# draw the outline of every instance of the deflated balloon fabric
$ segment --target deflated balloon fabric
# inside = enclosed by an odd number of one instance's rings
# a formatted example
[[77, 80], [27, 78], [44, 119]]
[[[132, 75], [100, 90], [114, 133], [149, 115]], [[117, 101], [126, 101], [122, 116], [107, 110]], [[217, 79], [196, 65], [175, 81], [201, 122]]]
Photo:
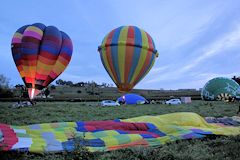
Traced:
[[[34, 124], [25, 126], [17, 126], [4, 124], [0, 124], [0, 131], [1, 129], [3, 139], [0, 143], [1, 148], [6, 151], [12, 150], [36, 152], [38, 153], [49, 152], [59, 152], [65, 150], [71, 151], [74, 150], [75, 143], [79, 143], [87, 147], [91, 151], [106, 151], [129, 147], [136, 146], [155, 146], [164, 144], [171, 141], [182, 139], [201, 138], [210, 135], [240, 135], [240, 126], [231, 126], [231, 124], [226, 125], [218, 123], [207, 123], [204, 118], [195, 113], [187, 112], [181, 112], [179, 113], [174, 113], [156, 116], [144, 116], [133, 118], [120, 120], [94, 121], [63, 122], [53, 123]], [[74, 141], [78, 136], [82, 141]]]

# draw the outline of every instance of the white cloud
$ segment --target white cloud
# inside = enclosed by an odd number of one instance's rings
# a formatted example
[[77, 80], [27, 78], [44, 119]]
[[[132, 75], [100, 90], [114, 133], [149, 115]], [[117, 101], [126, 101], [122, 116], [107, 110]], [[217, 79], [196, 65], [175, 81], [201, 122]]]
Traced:
[[171, 65], [165, 65], [167, 66], [155, 67], [152, 68], [150, 73], [153, 74], [158, 74], [163, 72], [167, 70], [170, 66]]
[[[219, 39], [206, 46], [204, 46], [196, 50], [195, 51], [199, 57], [195, 57], [191, 58], [194, 60], [188, 60], [186, 66], [184, 63], [181, 67], [177, 64], [172, 63], [171, 65], [165, 65], [167, 66], [153, 68], [153, 69], [143, 82], [142, 85], [147, 85], [151, 84], [156, 85], [156, 83], [165, 83], [170, 81], [174, 81], [178, 83], [179, 87], [182, 86], [200, 86], [208, 80], [212, 78], [222, 76], [227, 77], [231, 77], [239, 74], [235, 72], [231, 73], [197, 73], [199, 74], [194, 76], [192, 73], [196, 73], [195, 69], [194, 68], [200, 65], [206, 61], [210, 58], [218, 55], [219, 54], [224, 54], [222, 51], [226, 50], [239, 45], [240, 43], [240, 24], [238, 24], [233, 31], [229, 32], [225, 34]], [[188, 84], [184, 85], [186, 83], [185, 82], [181, 84], [177, 81], [182, 81], [184, 78], [187, 83]], [[195, 80], [193, 80], [192, 81], [193, 76]], [[191, 80], [187, 80], [187, 79], [191, 79]]]
[[225, 77], [232, 78], [232, 77], [237, 75], [240, 73], [234, 72], [232, 73], [201, 73], [196, 75], [200, 78], [206, 78], [204, 79], [209, 80], [216, 77]]
[[195, 52], [200, 52], [200, 56], [191, 61], [189, 61], [190, 63], [186, 65], [181, 69], [178, 72], [184, 73], [195, 67], [200, 64], [204, 61], [212, 57], [223, 53], [222, 51], [233, 47], [240, 44], [240, 25], [239, 23], [235, 29], [229, 33], [226, 33], [223, 37], [208, 45], [207, 47], [201, 48]]
[[[135, 25], [140, 27], [147, 31], [153, 38], [160, 55], [154, 66], [147, 76], [137, 86], [149, 88], [172, 87], [181, 88], [184, 86], [188, 87], [196, 86], [201, 83], [209, 77], [218, 76], [225, 72], [224, 76], [234, 73], [226, 73], [231, 71], [235, 72], [234, 66], [228, 67], [231, 62], [225, 64], [225, 70], [218, 66], [214, 67], [211, 63], [208, 67], [212, 67], [211, 73], [200, 73], [205, 70], [199, 67], [202, 66], [211, 59], [215, 63], [222, 60], [223, 55], [218, 59], [213, 59], [219, 54], [226, 54], [221, 51], [240, 45], [240, 25], [230, 32], [226, 32], [225, 28], [232, 27], [233, 21], [237, 21], [239, 16], [239, 2], [235, 1], [228, 2], [222, 1], [215, 2], [198, 0], [181, 2], [177, 0], [171, 2], [165, 1], [138, 2], [137, 0], [129, 2], [127, 0], [111, 3], [107, 0], [96, 2], [82, 2], [75, 0], [61, 4], [57, 8], [45, 9], [42, 13], [34, 12], [34, 2], [23, 6], [19, 1], [13, 5], [11, 2], [4, 2], [3, 13], [0, 17], [3, 23], [0, 32], [2, 36], [0, 43], [0, 54], [3, 59], [2, 72], [10, 77], [14, 82], [21, 81], [20, 75], [18, 80], [16, 80], [17, 71], [12, 60], [10, 47], [9, 45], [13, 34], [17, 28], [25, 24], [33, 23], [37, 20], [48, 25], [54, 25], [69, 34], [73, 41], [74, 45], [74, 51], [72, 59], [68, 67], [59, 78], [75, 81], [92, 81], [113, 83], [102, 65], [97, 51], [97, 47], [101, 42], [102, 38], [112, 29], [121, 25]], [[28, 12], [24, 18], [8, 9], [10, 5], [12, 9], [20, 7]], [[235, 54], [229, 61], [233, 60], [235, 65], [239, 55]], [[56, 14], [61, 17], [61, 21], [56, 18]], [[191, 73], [198, 72], [200, 77]], [[36, 8], [41, 8], [44, 3], [42, 3]], [[214, 41], [212, 40], [222, 35], [223, 36]], [[227, 53], [233, 55], [233, 51]], [[220, 30], [214, 31], [215, 27]], [[60, 13], [59, 9], [65, 11]], [[240, 47], [236, 47], [238, 52]], [[55, 2], [49, 2], [50, 5]], [[26, 8], [32, 8], [27, 11]], [[219, 68], [222, 70], [217, 72]]]

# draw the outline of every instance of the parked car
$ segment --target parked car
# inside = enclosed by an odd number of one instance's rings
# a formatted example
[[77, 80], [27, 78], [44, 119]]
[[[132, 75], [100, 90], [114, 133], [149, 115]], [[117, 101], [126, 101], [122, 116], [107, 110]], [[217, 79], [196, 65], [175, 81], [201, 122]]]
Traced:
[[117, 102], [110, 100], [104, 100], [101, 102], [101, 106], [119, 106], [121, 105]]
[[171, 99], [167, 101], [166, 100], [166, 104], [171, 105], [176, 105], [181, 104], [181, 103], [180, 99]]

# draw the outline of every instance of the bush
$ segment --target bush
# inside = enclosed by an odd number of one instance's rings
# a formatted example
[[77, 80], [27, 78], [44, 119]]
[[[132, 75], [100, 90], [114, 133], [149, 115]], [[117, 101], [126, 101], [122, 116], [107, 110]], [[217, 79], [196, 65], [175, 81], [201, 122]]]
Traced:
[[10, 98], [14, 97], [14, 96], [13, 92], [8, 89], [1, 89], [0, 87], [0, 97], [3, 98]]

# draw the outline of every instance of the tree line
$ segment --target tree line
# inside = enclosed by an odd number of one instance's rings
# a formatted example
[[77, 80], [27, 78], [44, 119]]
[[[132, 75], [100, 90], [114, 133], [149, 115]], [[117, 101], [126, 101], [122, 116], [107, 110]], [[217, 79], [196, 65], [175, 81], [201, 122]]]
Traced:
[[[28, 97], [28, 93], [26, 88], [25, 85], [19, 84], [15, 85], [14, 87], [9, 85], [9, 78], [8, 78], [2, 74], [0, 74], [0, 98], [7, 98], [14, 97], [14, 92], [17, 90], [15, 89], [20, 90], [21, 93], [20, 93], [22, 97]], [[104, 83], [98, 84], [97, 83], [93, 81], [83, 82], [84, 81], [75, 83], [71, 81], [67, 80], [58, 79], [56, 82], [56, 85], [58, 86], [62, 86], [79, 87], [83, 87], [87, 88], [85, 90], [90, 93], [93, 94], [95, 93], [95, 89], [100, 87], [103, 88], [109, 87], [113, 87], [113, 84]], [[51, 89], [52, 90], [56, 88], [56, 86], [53, 84], [43, 90], [43, 94], [47, 97], [49, 94]], [[232, 79], [235, 80], [240, 86], [240, 76], [233, 76]], [[49, 89], [50, 87], [50, 90]]]
[[56, 82], [56, 84], [60, 86], [64, 86], [65, 84], [65, 86], [78, 87], [86, 87], [90, 86], [97, 87], [104, 87], [102, 88], [109, 87], [113, 87], [113, 84], [104, 83], [104, 82], [100, 84], [97, 83], [93, 81], [83, 82], [84, 81], [80, 82], [74, 83], [73, 82], [68, 80], [68, 81], [60, 79], [59, 78]]
[[[50, 85], [44, 89], [43, 88], [42, 94], [43, 94], [47, 97], [50, 93], [50, 91], [56, 89], [56, 86], [61, 86], [80, 87], [84, 87], [87, 93], [91, 94], [95, 94], [95, 89], [100, 87], [103, 88], [109, 87], [113, 87], [113, 84], [104, 83], [99, 84], [93, 81], [83, 82], [84, 81], [75, 83], [71, 81], [67, 80], [58, 79], [55, 83], [57, 84], [55, 85], [54, 84]], [[22, 84], [17, 84], [14, 86], [10, 86], [9, 81], [11, 80], [2, 74], [0, 74], [0, 98], [11, 98], [17, 95], [20, 97], [27, 98], [28, 98], [28, 92], [26, 87]]]

